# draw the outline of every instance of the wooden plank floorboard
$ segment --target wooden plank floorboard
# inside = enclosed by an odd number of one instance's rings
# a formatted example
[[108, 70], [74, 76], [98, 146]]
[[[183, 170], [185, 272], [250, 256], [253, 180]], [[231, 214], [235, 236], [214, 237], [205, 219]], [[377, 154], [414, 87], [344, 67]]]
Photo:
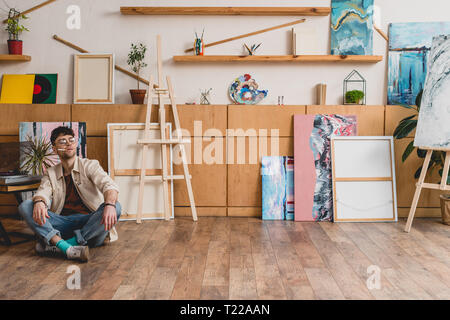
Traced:
[[437, 299], [450, 299], [450, 289], [435, 275], [426, 270], [422, 264], [416, 261], [399, 246], [387, 235], [379, 230], [380, 225], [372, 224], [365, 224], [359, 223], [355, 224], [362, 229], [366, 234], [390, 256], [413, 280], [429, 294]]
[[[320, 225], [333, 243], [338, 249], [347, 262], [363, 282], [366, 283], [369, 276], [369, 267], [373, 266], [376, 264], [369, 259], [340, 227], [340, 225], [336, 223], [321, 223]], [[382, 273], [380, 276], [380, 288], [368, 288], [370, 292], [376, 299], [383, 300], [393, 300], [402, 299], [402, 297], [395, 288], [386, 278]]]
[[351, 223], [342, 223], [338, 225], [352, 240], [356, 245], [375, 265], [379, 267], [381, 271], [381, 275], [385, 276], [388, 281], [392, 284], [402, 299], [411, 299], [428, 300], [433, 298], [422, 288], [392, 259], [387, 254], [383, 247], [374, 242], [368, 235], [355, 224]]
[[321, 223], [315, 223], [313, 224], [306, 224], [305, 229], [307, 232], [313, 243], [321, 255], [333, 277], [344, 295], [348, 299], [373, 299], [373, 297], [367, 288], [365, 282], [361, 280], [348, 263], [321, 227]]
[[286, 231], [286, 228], [281, 225], [269, 225], [268, 228], [277, 263], [285, 290], [287, 299], [302, 300], [309, 300], [316, 299], [313, 290], [295, 249], [292, 245], [289, 236]]
[[[284, 299], [450, 299], [450, 228], [436, 219], [415, 219], [411, 233], [402, 232], [406, 221], [402, 219], [397, 223], [315, 223], [284, 221], [264, 221], [258, 218], [234, 217], [202, 217], [195, 223], [188, 217], [178, 217], [171, 221], [153, 220], [137, 224], [133, 221], [121, 222], [117, 225], [119, 241], [97, 248], [92, 248], [89, 263], [81, 263], [61, 257], [40, 257], [35, 254], [33, 241], [12, 247], [0, 246], [0, 299], [187, 299], [191, 300], [212, 299], [249, 299], [253, 300]], [[68, 278], [67, 267], [77, 265], [81, 272], [81, 290], [67, 290], [66, 283]], [[368, 266], [380, 267], [381, 289], [367, 289]], [[23, 221], [4, 219], [6, 230], [28, 231]]]

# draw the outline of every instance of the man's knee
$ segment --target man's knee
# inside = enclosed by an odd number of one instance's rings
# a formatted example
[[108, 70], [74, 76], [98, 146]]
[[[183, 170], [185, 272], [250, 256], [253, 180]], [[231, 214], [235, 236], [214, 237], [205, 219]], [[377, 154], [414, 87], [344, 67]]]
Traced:
[[29, 221], [33, 216], [33, 209], [34, 205], [32, 200], [25, 200], [19, 205], [18, 210], [20, 215], [21, 215], [24, 220]]

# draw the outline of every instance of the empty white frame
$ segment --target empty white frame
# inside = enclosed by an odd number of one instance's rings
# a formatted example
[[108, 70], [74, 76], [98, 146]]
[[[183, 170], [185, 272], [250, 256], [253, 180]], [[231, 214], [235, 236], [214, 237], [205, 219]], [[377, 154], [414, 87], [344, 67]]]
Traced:
[[[145, 125], [142, 123], [112, 123], [107, 125], [108, 131], [108, 170], [111, 177], [119, 186], [119, 201], [122, 206], [122, 214], [119, 220], [136, 220], [138, 206], [138, 202], [142, 147], [137, 141], [144, 138], [144, 133]], [[163, 185], [162, 180], [147, 179], [145, 182], [143, 210], [142, 215], [142, 220], [157, 219], [165, 219], [164, 210]], [[149, 145], [148, 150], [146, 168], [146, 175], [162, 175], [161, 154], [161, 145]], [[151, 133], [149, 139], [160, 139], [160, 127], [158, 123], [152, 123], [150, 127]], [[173, 180], [169, 180], [169, 193], [171, 217], [174, 218], [173, 191]], [[168, 161], [168, 168], [169, 176], [173, 174], [172, 148], [170, 145]], [[171, 124], [167, 122], [166, 131], [166, 137], [171, 138]]]
[[393, 137], [382, 136], [382, 137], [364, 136], [359, 137], [333, 137], [331, 140], [334, 222], [380, 222], [397, 221], [397, 210], [396, 189], [394, 160]]
[[83, 54], [74, 54], [74, 103], [85, 104], [114, 104], [114, 54], [95, 54], [85, 53]]

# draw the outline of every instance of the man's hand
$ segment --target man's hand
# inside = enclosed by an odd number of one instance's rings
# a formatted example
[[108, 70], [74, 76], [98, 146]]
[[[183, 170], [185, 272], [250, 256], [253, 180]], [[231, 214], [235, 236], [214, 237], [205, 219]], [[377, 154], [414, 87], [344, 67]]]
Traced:
[[105, 231], [109, 231], [116, 223], [117, 221], [117, 217], [116, 208], [112, 206], [108, 205], [104, 207], [103, 216], [101, 223], [101, 224], [105, 225]]
[[42, 226], [43, 225], [45, 224], [46, 220], [46, 218], [50, 218], [48, 214], [48, 211], [46, 205], [42, 202], [38, 202], [34, 205], [33, 212], [33, 218], [36, 223]]

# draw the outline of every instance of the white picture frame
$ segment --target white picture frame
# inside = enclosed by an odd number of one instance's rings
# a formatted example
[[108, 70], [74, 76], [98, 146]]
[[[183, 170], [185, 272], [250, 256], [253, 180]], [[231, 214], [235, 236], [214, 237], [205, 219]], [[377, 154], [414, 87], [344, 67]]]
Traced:
[[397, 202], [394, 155], [394, 142], [392, 136], [353, 136], [339, 137], [331, 137], [331, 145], [334, 222], [396, 222], [398, 218], [397, 213]]
[[74, 54], [74, 67], [73, 96], [73, 104], [114, 104], [115, 100], [115, 82], [114, 67], [115, 69], [114, 55], [106, 53], [102, 54], [83, 53], [79, 54]]
[[[138, 202], [140, 170], [141, 165], [142, 145], [137, 144], [137, 140], [144, 138], [145, 123], [107, 123], [108, 161], [108, 171], [111, 177], [119, 186], [119, 201], [122, 206], [122, 213], [119, 221], [136, 220]], [[159, 180], [146, 180], [145, 184], [142, 220], [165, 219], [164, 210], [163, 183]], [[161, 145], [149, 145], [147, 157], [147, 176], [151, 171], [151, 175], [161, 174]], [[169, 198], [171, 217], [173, 219], [174, 213], [173, 180], [169, 180]], [[151, 123], [150, 127], [151, 133], [150, 138], [156, 139], [160, 139], [160, 128], [159, 123]], [[172, 147], [170, 144], [168, 162], [168, 169], [169, 175], [173, 175], [173, 156]], [[171, 123], [166, 123], [166, 137], [172, 139]]]

